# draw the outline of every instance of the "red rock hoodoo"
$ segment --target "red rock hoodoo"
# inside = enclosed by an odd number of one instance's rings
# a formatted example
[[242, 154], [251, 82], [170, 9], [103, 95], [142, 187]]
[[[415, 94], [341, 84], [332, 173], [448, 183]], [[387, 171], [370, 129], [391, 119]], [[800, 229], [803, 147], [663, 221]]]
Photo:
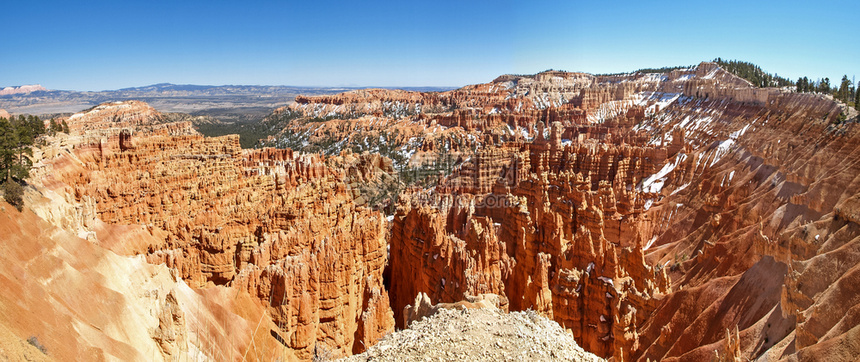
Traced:
[[490, 83], [419, 97], [413, 92], [383, 91], [303, 98], [288, 110], [306, 116], [336, 118], [312, 125], [296, 121], [290, 127], [324, 139], [326, 132], [351, 140], [378, 137], [382, 129], [362, 128], [360, 124], [377, 123], [402, 136], [385, 139], [412, 157], [401, 164], [416, 166], [418, 160], [453, 154], [454, 167], [429, 188], [405, 190], [393, 218], [390, 238], [391, 304], [398, 324], [404, 309], [421, 292], [435, 302], [455, 302], [473, 294], [494, 293], [508, 298], [511, 310], [535, 309], [571, 330], [585, 350], [618, 360], [698, 360], [723, 357], [808, 359], [856, 356], [860, 349], [853, 341], [858, 328], [856, 283], [857, 233], [858, 132], [855, 123], [835, 124], [840, 105], [821, 96], [753, 86], [709, 62], [696, 67], [659, 74], [599, 76], [551, 71], [532, 76], [503, 76]]

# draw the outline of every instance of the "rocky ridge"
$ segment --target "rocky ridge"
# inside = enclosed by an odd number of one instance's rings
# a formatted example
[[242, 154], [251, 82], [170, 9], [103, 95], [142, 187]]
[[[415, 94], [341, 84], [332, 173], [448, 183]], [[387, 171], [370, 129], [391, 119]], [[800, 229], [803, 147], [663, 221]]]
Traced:
[[532, 311], [506, 313], [493, 306], [488, 307], [456, 309], [452, 308], [440, 308], [436, 312], [410, 324], [409, 328], [389, 334], [376, 345], [364, 353], [348, 357], [345, 361], [395, 360], [401, 361], [450, 360], [491, 361], [601, 361], [598, 357], [583, 351], [569, 333], [556, 323]]

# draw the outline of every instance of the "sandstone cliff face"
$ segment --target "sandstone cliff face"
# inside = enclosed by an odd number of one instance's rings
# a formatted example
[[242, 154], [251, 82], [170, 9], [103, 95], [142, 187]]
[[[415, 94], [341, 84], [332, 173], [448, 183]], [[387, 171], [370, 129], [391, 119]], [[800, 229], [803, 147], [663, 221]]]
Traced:
[[[143, 255], [150, 263], [166, 265], [192, 287], [227, 286], [237, 292], [250, 294], [266, 307], [273, 324], [271, 335], [303, 359], [312, 357], [315, 349], [328, 349], [335, 357], [362, 351], [394, 327], [387, 294], [382, 284], [382, 272], [386, 263], [385, 220], [381, 214], [356, 205], [348, 184], [347, 169], [327, 167], [325, 159], [317, 155], [295, 154], [289, 150], [241, 151], [237, 135], [209, 139], [194, 133], [187, 124], [155, 124], [146, 112], [130, 111], [121, 105], [98, 106], [98, 117], [91, 114], [70, 118], [70, 127], [80, 131], [73, 153], [54, 158], [44, 171], [74, 194], [75, 201], [89, 206], [101, 222], [81, 226], [94, 242], [125, 255]], [[136, 228], [144, 237], [117, 237], [117, 229]], [[120, 132], [103, 132], [112, 121], [123, 126]], [[93, 142], [92, 132], [105, 136]], [[354, 158], [351, 163], [361, 163], [363, 157]]]
[[[173, 360], [206, 356], [240, 356], [255, 344], [262, 348], [264, 334], [255, 333], [254, 327], [263, 311], [246, 296], [224, 293], [216, 287], [206, 291], [196, 291], [190, 288], [171, 270], [163, 265], [151, 265], [141, 256], [132, 257], [122, 256], [77, 236], [63, 225], [53, 223], [64, 219], [50, 216], [66, 215], [70, 219], [76, 218], [76, 207], [61, 196], [40, 185], [28, 190], [25, 197], [28, 206], [21, 213], [5, 202], [0, 202], [0, 231], [3, 235], [3, 246], [0, 250], [0, 306], [3, 310], [0, 321], [3, 328], [4, 358], [17, 361], [23, 357], [14, 349], [9, 349], [7, 333], [17, 336], [23, 345], [29, 345], [27, 339], [36, 340], [46, 354], [36, 351], [39, 356], [24, 355], [27, 359], [40, 356], [48, 360]], [[125, 237], [141, 237], [126, 232]], [[253, 350], [248, 356], [261, 356]], [[285, 359], [292, 356], [276, 353]]]

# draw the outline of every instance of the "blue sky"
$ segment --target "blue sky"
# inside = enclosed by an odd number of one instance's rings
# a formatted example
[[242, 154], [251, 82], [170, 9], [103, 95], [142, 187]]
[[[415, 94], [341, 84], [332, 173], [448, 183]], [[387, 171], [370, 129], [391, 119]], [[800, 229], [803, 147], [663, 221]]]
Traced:
[[0, 39], [0, 86], [38, 83], [50, 89], [97, 90], [114, 89], [166, 82], [181, 84], [248, 84], [316, 86], [456, 86], [486, 82], [504, 73], [535, 73], [549, 68], [596, 73], [631, 71], [639, 68], [694, 64], [719, 57], [752, 61], [768, 71], [795, 79], [800, 76], [840, 78], [844, 74], [860, 76], [859, 1], [806, 2], [782, 1], [650, 2], [516, 1], [257, 1], [231, 2], [214, 0], [129, 2], [5, 1], [2, 6], [6, 26]]

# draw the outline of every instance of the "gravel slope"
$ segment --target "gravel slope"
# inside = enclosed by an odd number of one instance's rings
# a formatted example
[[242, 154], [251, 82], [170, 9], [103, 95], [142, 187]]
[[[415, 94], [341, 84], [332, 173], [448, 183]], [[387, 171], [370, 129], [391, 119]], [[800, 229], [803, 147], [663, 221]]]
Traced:
[[532, 311], [504, 313], [497, 310], [483, 309], [469, 309], [461, 310], [443, 309], [433, 315], [413, 323], [410, 328], [390, 334], [366, 352], [346, 358], [345, 361], [443, 361], [456, 360], [479, 361], [603, 361], [596, 356], [585, 351], [577, 345], [572, 336], [555, 322], [540, 316]]

